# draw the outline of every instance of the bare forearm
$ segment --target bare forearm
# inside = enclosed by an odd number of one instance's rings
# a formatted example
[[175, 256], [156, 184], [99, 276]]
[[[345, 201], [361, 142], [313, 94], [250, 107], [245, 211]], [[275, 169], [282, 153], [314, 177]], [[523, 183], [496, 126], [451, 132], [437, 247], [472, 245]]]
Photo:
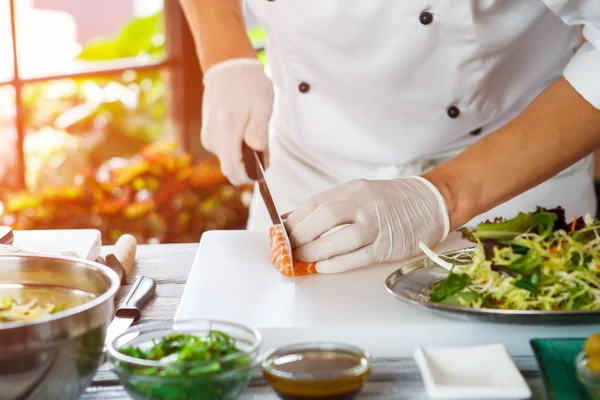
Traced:
[[504, 202], [541, 183], [600, 147], [600, 111], [594, 108], [574, 90], [564, 78], [559, 78], [535, 99], [523, 113], [502, 128], [472, 145], [457, 157], [441, 165], [424, 176], [434, 184], [443, 193], [448, 205], [452, 230], [456, 229], [474, 217]]
[[241, 0], [179, 0], [194, 37], [197, 53], [202, 67], [205, 72], [212, 66], [222, 61], [234, 58], [256, 58], [256, 54], [246, 33], [246, 29], [242, 11]]

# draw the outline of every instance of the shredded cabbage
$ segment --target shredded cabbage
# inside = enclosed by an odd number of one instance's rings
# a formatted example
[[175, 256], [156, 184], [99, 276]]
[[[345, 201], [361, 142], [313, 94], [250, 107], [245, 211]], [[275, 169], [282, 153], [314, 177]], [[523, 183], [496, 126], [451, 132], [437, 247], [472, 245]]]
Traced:
[[[450, 287], [449, 279], [444, 280], [446, 287], [438, 291], [437, 298], [430, 294], [430, 301], [448, 305], [455, 305], [473, 308], [495, 308], [517, 310], [541, 310], [545, 311], [566, 310], [600, 310], [600, 222], [586, 218], [584, 228], [574, 231], [575, 221], [570, 232], [561, 229], [546, 231], [542, 234], [537, 233], [532, 229], [503, 240], [489, 239], [479, 241], [471, 255], [471, 262], [465, 265], [455, 264], [450, 275], [464, 277], [462, 286], [457, 278], [453, 280], [454, 287]], [[469, 254], [465, 253], [457, 256], [463, 258]]]
[[0, 301], [0, 322], [6, 322], [27, 321], [61, 311], [65, 307], [62, 305], [57, 306], [51, 303], [47, 303], [42, 305], [38, 304], [38, 300], [34, 299], [24, 304], [20, 304], [15, 298], [7, 297]]

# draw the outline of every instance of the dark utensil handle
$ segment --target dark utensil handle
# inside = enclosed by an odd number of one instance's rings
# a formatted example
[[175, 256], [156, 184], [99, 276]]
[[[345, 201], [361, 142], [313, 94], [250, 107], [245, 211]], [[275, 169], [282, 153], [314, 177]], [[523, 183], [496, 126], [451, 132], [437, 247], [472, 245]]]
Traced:
[[155, 293], [156, 285], [155, 281], [151, 278], [146, 276], [139, 276], [136, 280], [134, 284], [128, 293], [124, 301], [115, 314], [118, 317], [133, 317], [137, 320], [141, 315], [140, 309], [153, 295]]
[[[258, 178], [256, 159], [254, 155], [255, 151], [251, 148], [244, 142], [242, 144], [242, 152], [243, 160], [248, 177], [253, 180], [257, 180]], [[264, 168], [265, 163], [264, 162], [264, 156], [263, 152], [256, 152], [260, 160], [261, 164]]]

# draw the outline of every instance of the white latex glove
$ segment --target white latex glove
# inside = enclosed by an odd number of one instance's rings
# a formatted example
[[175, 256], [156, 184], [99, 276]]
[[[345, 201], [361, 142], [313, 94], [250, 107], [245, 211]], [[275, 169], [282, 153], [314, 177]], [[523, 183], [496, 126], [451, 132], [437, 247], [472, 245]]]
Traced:
[[205, 88], [203, 98], [201, 142], [204, 147], [218, 157], [223, 174], [235, 185], [250, 182], [243, 163], [242, 154], [242, 147], [243, 141], [254, 150], [264, 152], [265, 164], [268, 159], [267, 149], [268, 135], [268, 125], [273, 109], [274, 94], [272, 81], [265, 75], [263, 66], [258, 60], [250, 59], [232, 59], [217, 64], [209, 69], [203, 79]]
[[[420, 253], [419, 240], [431, 247], [445, 239], [449, 231], [449, 217], [445, 200], [435, 186], [421, 177], [411, 177], [406, 179], [392, 180], [355, 180], [315, 195], [287, 216], [286, 223], [295, 256], [300, 261], [317, 262], [316, 268], [319, 273], [338, 273], [369, 265], [387, 261], [400, 261]], [[347, 225], [329, 234], [324, 234], [341, 225]]]

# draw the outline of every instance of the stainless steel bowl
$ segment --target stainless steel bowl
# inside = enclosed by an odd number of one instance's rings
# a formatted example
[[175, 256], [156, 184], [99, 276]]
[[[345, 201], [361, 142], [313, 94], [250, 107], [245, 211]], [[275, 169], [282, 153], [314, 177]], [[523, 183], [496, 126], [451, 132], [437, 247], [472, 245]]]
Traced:
[[81, 304], [57, 313], [26, 322], [16, 322], [0, 323], [0, 399], [57, 399], [64, 400], [77, 399], [89, 385], [103, 358], [104, 341], [107, 327], [114, 313], [114, 298], [120, 284], [117, 274], [109, 268], [98, 263], [74, 258], [31, 255], [0, 255], [0, 298], [23, 289], [47, 289], [67, 292], [74, 298], [82, 298]]

